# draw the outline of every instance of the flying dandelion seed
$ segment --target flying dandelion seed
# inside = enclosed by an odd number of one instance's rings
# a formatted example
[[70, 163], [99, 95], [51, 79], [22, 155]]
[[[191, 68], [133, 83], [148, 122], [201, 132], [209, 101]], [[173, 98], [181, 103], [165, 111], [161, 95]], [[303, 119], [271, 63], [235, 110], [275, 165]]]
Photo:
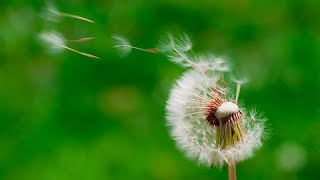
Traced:
[[60, 33], [53, 31], [44, 31], [46, 32], [42, 32], [39, 34], [39, 38], [44, 44], [47, 48], [50, 53], [59, 53], [64, 50], [64, 48], [66, 45], [66, 41], [64, 37]]
[[122, 57], [127, 55], [134, 49], [150, 53], [160, 53], [160, 51], [158, 49], [154, 48], [147, 49], [136, 47], [131, 45], [130, 41], [124, 37], [120, 35], [116, 35], [112, 36], [116, 43], [116, 45], [112, 46], [117, 49]]
[[46, 1], [42, 11], [42, 17], [44, 20], [57, 23], [61, 21], [62, 17], [57, 13], [53, 13], [56, 12], [58, 12], [58, 10], [56, 6], [50, 1]]
[[59, 10], [51, 1], [47, 1], [45, 5], [44, 12], [43, 11], [43, 16], [46, 20], [54, 22], [60, 22], [63, 17], [71, 18], [80, 20], [91, 23], [95, 23], [95, 22], [87, 18], [80, 16], [72, 14], [66, 13], [59, 11]]
[[133, 47], [131, 45], [129, 41], [129, 40], [122, 36], [118, 36], [114, 35], [113, 37], [116, 42], [116, 45], [114, 46], [113, 47], [118, 49], [120, 53], [121, 56], [125, 56], [129, 54], [132, 50]]
[[185, 34], [182, 35], [177, 38], [173, 38], [175, 37], [171, 34], [169, 32], [161, 37], [158, 46], [157, 44], [157, 48], [161, 50], [163, 52], [174, 51], [175, 49], [181, 52], [186, 52], [192, 49], [192, 42], [190, 38]]
[[71, 48], [66, 45], [66, 41], [64, 37], [59, 33], [54, 31], [45, 31], [41, 33], [40, 32], [39, 38], [47, 47], [50, 53], [57, 53], [62, 51], [65, 49], [82, 55], [91, 58], [96, 59], [100, 59], [100, 58], [91, 54], [90, 54], [76, 50]]
[[[52, 53], [58, 53], [66, 49], [67, 50], [71, 51], [90, 58], [96, 59], [100, 59], [100, 58], [91, 54], [79, 51], [72, 48], [66, 45], [68, 41], [69, 42], [80, 43], [89, 41], [93, 39], [93, 37], [86, 37], [78, 39], [68, 40], [65, 39], [62, 34], [52, 29], [49, 29], [51, 30], [41, 32], [39, 35], [39, 38], [43, 44], [47, 47], [49, 52]], [[45, 19], [51, 22], [59, 22], [62, 17], [67, 17], [84, 21], [92, 23], [94, 23], [92, 20], [76, 15], [61, 12], [54, 6], [52, 2], [48, 1], [47, 0], [43, 16]]]

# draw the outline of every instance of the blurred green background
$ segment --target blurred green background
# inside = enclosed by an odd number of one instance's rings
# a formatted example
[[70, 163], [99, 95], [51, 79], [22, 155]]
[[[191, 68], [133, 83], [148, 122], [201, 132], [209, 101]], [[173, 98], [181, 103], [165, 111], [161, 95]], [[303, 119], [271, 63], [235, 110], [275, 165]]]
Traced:
[[135, 52], [122, 59], [112, 47], [113, 43], [110, 35], [121, 34], [127, 37], [136, 45], [144, 47], [152, 47], [164, 32], [179, 33], [187, 33], [193, 39], [195, 52], [211, 52], [228, 57], [232, 63], [235, 72], [246, 75], [251, 81], [242, 88], [240, 98], [248, 108], [255, 107], [268, 118], [272, 136], [264, 144], [254, 157], [237, 165], [238, 179], [315, 179], [320, 170], [320, 111], [319, 107], [320, 55], [320, 20], [319, 1], [288, 0], [270, 1], [232, 0], [227, 1], [219, 0], [208, 1], [174, 0], [151, 1], [147, 0], [124, 1], [120, 0], [85, 0], [55, 1], [56, 5], [61, 11], [80, 15], [92, 19], [97, 23], [93, 24], [65, 18], [54, 28], [70, 39], [91, 36], [97, 37], [92, 41], [78, 44], [68, 44], [73, 48], [99, 56], [103, 59], [98, 61], [67, 51], [51, 56], [37, 39], [38, 33], [47, 28], [45, 20], [40, 16], [44, 6], [44, 1], [17, 1], [1, 0], [0, 5], [0, 160], [0, 180], [40, 180], [163, 179], [227, 179], [227, 170], [200, 166], [196, 162], [189, 160], [176, 147], [174, 141], [170, 138], [166, 125], [164, 108], [172, 85], [185, 69], [181, 68], [170, 62], [164, 56]]

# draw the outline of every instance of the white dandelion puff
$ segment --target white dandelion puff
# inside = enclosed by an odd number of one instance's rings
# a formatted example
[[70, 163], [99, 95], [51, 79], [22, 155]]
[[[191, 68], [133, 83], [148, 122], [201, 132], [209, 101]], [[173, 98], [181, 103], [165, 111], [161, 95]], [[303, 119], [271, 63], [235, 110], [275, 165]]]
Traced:
[[100, 59], [99, 57], [95, 56], [94, 55], [79, 51], [69, 47], [66, 45], [66, 41], [63, 36], [59, 33], [55, 31], [44, 31], [39, 34], [39, 38], [47, 47], [49, 51], [49, 52], [56, 53], [63, 51], [65, 49], [82, 55], [91, 58], [96, 59]]
[[195, 70], [188, 70], [177, 82], [173, 88], [169, 97], [166, 108], [167, 112], [167, 121], [171, 129], [171, 135], [176, 140], [178, 147], [184, 151], [189, 158], [198, 160], [199, 163], [211, 166], [221, 166], [234, 164], [244, 160], [252, 156], [255, 150], [261, 147], [262, 143], [261, 141], [264, 130], [264, 126], [262, 122], [258, 123], [254, 123], [246, 116], [244, 116], [243, 112], [236, 102], [228, 101], [224, 98], [225, 92], [221, 86], [219, 73], [213, 73], [205, 75]]

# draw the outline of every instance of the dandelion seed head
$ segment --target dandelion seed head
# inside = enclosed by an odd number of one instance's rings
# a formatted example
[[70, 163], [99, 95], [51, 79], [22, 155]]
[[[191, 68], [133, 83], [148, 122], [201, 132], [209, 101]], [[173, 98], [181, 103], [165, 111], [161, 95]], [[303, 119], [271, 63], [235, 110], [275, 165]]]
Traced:
[[[171, 91], [166, 107], [168, 124], [171, 130], [171, 135], [176, 141], [179, 148], [186, 153], [187, 157], [197, 160], [200, 164], [204, 164], [210, 166], [217, 166], [221, 167], [230, 162], [239, 162], [252, 156], [255, 150], [261, 147], [262, 143], [261, 140], [264, 130], [263, 123], [257, 123], [253, 124], [246, 116], [242, 116], [242, 112], [236, 103], [230, 102], [225, 102], [218, 91], [220, 78], [219, 73], [209, 73], [205, 75], [195, 70], [189, 70], [179, 78]], [[242, 128], [241, 140], [228, 145], [224, 144], [217, 138], [219, 123], [226, 119], [221, 125], [227, 126], [230, 120], [238, 123]], [[207, 120], [212, 108], [216, 106], [218, 97], [221, 101], [215, 113], [215, 118], [219, 118], [218, 125], [215, 121], [211, 123]]]
[[[238, 99], [241, 85], [244, 81], [233, 78], [230, 79], [236, 83], [237, 90], [230, 89], [224, 79], [224, 73], [230, 70], [229, 66], [224, 58], [215, 56], [211, 54], [203, 55], [190, 55], [192, 44], [190, 39], [186, 34], [176, 38], [170, 34], [166, 34], [160, 41], [156, 48], [149, 49], [145, 49], [132, 46], [128, 40], [121, 36], [113, 36], [117, 43], [114, 47], [118, 48], [122, 53], [126, 54], [130, 52], [132, 48], [147, 52], [160, 52], [166, 55], [172, 61], [181, 66], [191, 68], [178, 79], [171, 91], [166, 107], [167, 115], [167, 123], [170, 128], [171, 135], [176, 142], [178, 147], [186, 153], [187, 157], [197, 160], [200, 164], [204, 164], [210, 166], [217, 166], [221, 167], [227, 164], [240, 162], [252, 156], [256, 150], [262, 146], [262, 137], [264, 134], [264, 121], [259, 121], [251, 114], [247, 115], [242, 107], [238, 103]], [[230, 96], [230, 91], [236, 94]]]
[[217, 110], [216, 110], [215, 114], [218, 119], [220, 119], [226, 117], [235, 113], [239, 110], [238, 106], [234, 103], [230, 102], [224, 102], [224, 104], [223, 102]]

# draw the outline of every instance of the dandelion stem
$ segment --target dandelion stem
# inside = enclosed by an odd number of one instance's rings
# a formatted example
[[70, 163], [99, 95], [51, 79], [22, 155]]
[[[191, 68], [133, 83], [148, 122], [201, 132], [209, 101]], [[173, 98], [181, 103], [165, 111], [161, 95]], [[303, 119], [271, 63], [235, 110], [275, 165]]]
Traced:
[[66, 17], [68, 17], [81, 20], [92, 23], [96, 23], [95, 22], [89, 19], [76, 15], [66, 13], [60, 12], [59, 13], [60, 15]]
[[125, 45], [119, 45], [113, 46], [114, 48], [125, 47], [131, 48], [134, 49], [145, 52], [157, 54], [161, 53], [158, 49], [154, 48], [150, 48], [146, 49], [133, 46], [124, 44]]
[[82, 55], [87, 57], [97, 59], [101, 59], [98, 57], [93, 55], [83, 52], [78, 51], [74, 49], [70, 48], [66, 46], [61, 45], [61, 47], [65, 48], [66, 49], [74, 52]]
[[236, 104], [238, 102], [238, 98], [240, 93], [241, 84], [239, 83], [237, 83], [236, 96]]
[[236, 164], [232, 162], [230, 164], [229, 162], [228, 169], [228, 180], [236, 180]]
[[93, 37], [84, 37], [86, 38], [75, 39], [69, 40], [67, 41], [74, 42], [84, 42], [89, 41], [95, 38]]
[[154, 48], [145, 49], [133, 46], [128, 46], [134, 49], [146, 52], [151, 53], [156, 53], [154, 54], [160, 53], [160, 51]]

